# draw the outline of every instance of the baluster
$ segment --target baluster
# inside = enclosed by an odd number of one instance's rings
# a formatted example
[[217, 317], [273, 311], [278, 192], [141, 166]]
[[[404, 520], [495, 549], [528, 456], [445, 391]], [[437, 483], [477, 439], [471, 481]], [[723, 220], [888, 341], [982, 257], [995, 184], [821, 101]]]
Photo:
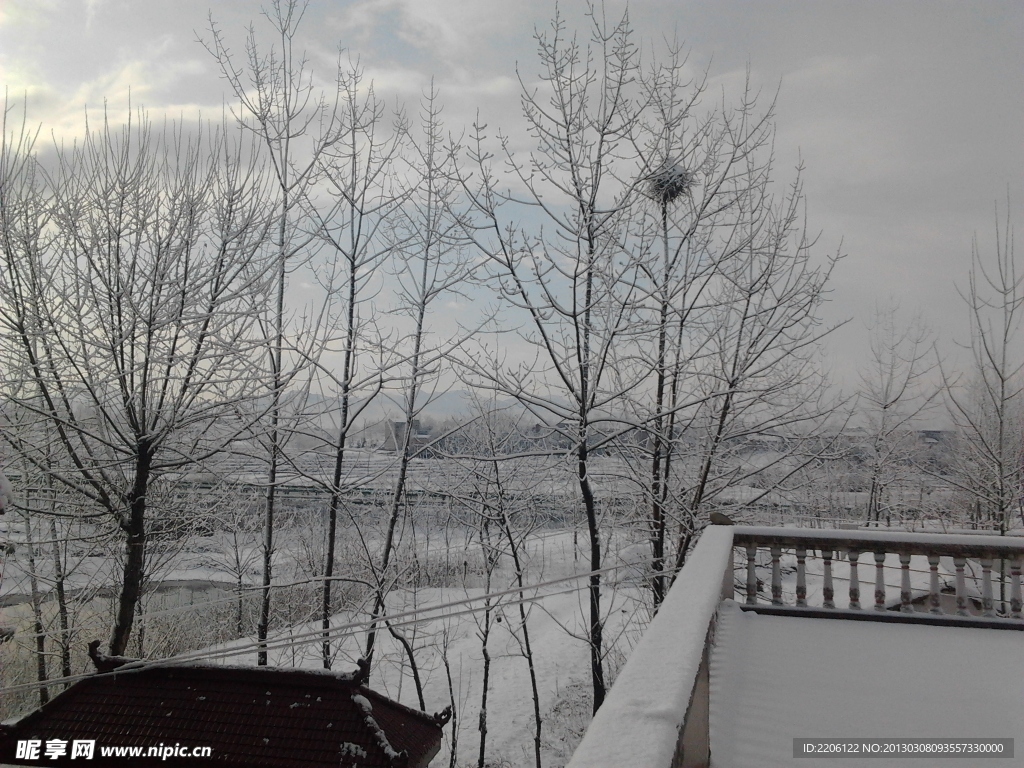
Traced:
[[822, 555], [824, 567], [823, 604], [824, 608], [835, 608], [832, 568], [832, 558], [833, 554], [832, 550], [822, 550]]
[[756, 556], [757, 550], [756, 544], [747, 544], [746, 548], [747, 562], [746, 593], [746, 604], [751, 605], [756, 604], [757, 600]]
[[901, 552], [899, 555], [901, 566], [901, 606], [900, 611], [904, 613], [913, 613], [910, 575], [910, 570], [911, 554]]
[[967, 602], [964, 570], [966, 563], [966, 558], [961, 556], [954, 557], [954, 562], [956, 573], [956, 593], [957, 615], [965, 616], [969, 615], [967, 608]]
[[980, 560], [982, 567], [983, 577], [982, 575], [983, 615], [989, 617], [995, 616], [993, 596], [992, 577], [992, 571], [993, 559], [990, 557], [982, 557]]
[[796, 548], [797, 568], [796, 605], [801, 606], [806, 606], [807, 602], [806, 597], [807, 593], [806, 582], [806, 548], [802, 547]]
[[858, 573], [858, 569], [859, 551], [850, 549], [848, 552], [848, 557], [850, 565], [849, 605], [849, 609], [858, 610], [861, 608], [860, 601], [860, 593]]
[[1011, 561], [1010, 567], [1011, 577], [1011, 618], [1022, 619], [1022, 587], [1021, 583], [1022, 567], [1022, 561], [1019, 556]]
[[770, 548], [772, 563], [772, 605], [782, 605], [782, 591], [780, 566], [781, 546], [777, 544], [773, 544]]
[[876, 567], [875, 589], [874, 593], [875, 597], [875, 610], [880, 611], [885, 611], [885, 596], [884, 565], [886, 557], [886, 552], [875, 552], [874, 556]]
[[930, 613], [937, 614], [942, 614], [941, 601], [939, 589], [939, 582], [938, 569], [940, 561], [939, 555], [935, 554], [929, 554], [928, 559], [930, 574], [930, 586], [929, 595]]

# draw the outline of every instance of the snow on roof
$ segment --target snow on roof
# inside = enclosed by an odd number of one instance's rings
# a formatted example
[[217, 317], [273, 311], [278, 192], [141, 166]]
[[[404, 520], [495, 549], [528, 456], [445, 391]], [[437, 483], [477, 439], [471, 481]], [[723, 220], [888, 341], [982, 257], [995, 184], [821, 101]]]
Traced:
[[357, 705], [363, 714], [363, 719], [366, 726], [373, 734], [378, 746], [390, 760], [394, 761], [399, 759], [400, 755], [391, 745], [386, 735], [375, 718], [374, 718], [372, 705], [366, 697], [358, 694], [351, 696], [353, 702]]

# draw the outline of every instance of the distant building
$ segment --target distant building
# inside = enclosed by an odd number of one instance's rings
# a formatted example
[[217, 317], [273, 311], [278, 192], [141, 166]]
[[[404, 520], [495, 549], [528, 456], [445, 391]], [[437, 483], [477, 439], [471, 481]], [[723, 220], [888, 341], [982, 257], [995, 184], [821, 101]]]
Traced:
[[[407, 422], [401, 421], [389, 421], [384, 424], [385, 429], [384, 440], [380, 450], [399, 453], [406, 439]], [[430, 430], [422, 427], [420, 420], [414, 419], [412, 423], [412, 433], [409, 439], [410, 450], [414, 453], [420, 452], [434, 440]]]
[[918, 438], [920, 442], [926, 445], [947, 445], [955, 433], [949, 430], [920, 430], [918, 433]]

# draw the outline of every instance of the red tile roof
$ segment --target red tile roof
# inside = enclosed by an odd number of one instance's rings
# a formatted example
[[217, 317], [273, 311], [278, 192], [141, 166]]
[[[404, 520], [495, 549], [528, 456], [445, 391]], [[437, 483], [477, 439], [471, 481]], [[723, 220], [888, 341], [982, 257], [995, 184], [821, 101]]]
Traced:
[[[314, 671], [276, 668], [141, 664], [95, 675], [75, 684], [35, 712], [0, 730], [0, 762], [15, 762], [15, 741], [29, 739], [95, 740], [97, 765], [101, 746], [155, 746], [160, 745], [211, 746], [211, 761], [193, 758], [180, 761], [180, 765], [241, 765], [257, 767], [356, 766], [371, 768], [422, 768], [439, 750], [445, 717], [428, 715], [396, 703], [362, 685], [357, 676]], [[67, 758], [24, 761], [34, 765], [79, 765], [84, 761]], [[166, 767], [176, 761], [152, 760]], [[133, 758], [131, 764], [145, 764]]]

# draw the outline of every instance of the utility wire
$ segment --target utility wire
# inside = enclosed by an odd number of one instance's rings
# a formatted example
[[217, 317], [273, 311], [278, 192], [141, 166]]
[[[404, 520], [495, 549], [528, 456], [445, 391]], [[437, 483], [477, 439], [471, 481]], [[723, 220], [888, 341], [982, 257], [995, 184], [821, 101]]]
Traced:
[[[627, 563], [536, 583], [516, 587], [407, 611], [349, 623], [326, 630], [320, 628], [266, 642], [251, 642], [229, 649], [188, 652], [163, 660], [140, 660], [147, 666], [167, 666], [241, 655], [262, 649], [275, 650], [321, 642], [326, 638], [330, 639], [349, 636], [357, 630], [387, 623], [396, 627], [407, 626], [485, 611], [495, 607], [485, 605], [461, 611], [422, 616], [426, 613], [435, 613], [444, 609], [469, 605], [476, 602], [515, 594], [624, 569], [639, 567]], [[37, 681], [0, 688], [0, 693], [5, 693], [76, 681], [95, 676], [97, 672], [50, 679], [44, 682]], [[530, 604], [551, 597], [580, 591], [590, 586], [577, 586], [569, 589], [502, 602], [501, 606], [513, 606], [522, 603]], [[673, 569], [667, 569], [656, 573], [669, 574]], [[644, 577], [656, 574], [644, 572]]]

